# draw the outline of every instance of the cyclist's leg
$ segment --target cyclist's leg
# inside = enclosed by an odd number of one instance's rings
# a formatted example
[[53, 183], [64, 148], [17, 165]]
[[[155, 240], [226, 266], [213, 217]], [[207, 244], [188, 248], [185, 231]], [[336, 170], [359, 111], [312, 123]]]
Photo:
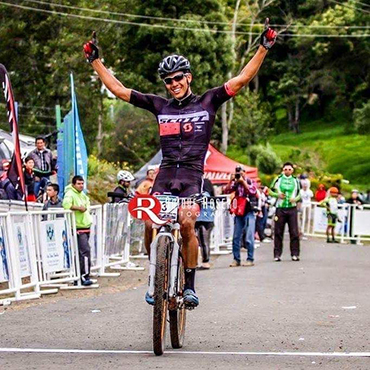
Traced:
[[188, 206], [182, 207], [179, 212], [180, 231], [183, 241], [183, 245], [182, 252], [184, 261], [185, 271], [184, 301], [187, 306], [194, 307], [198, 306], [199, 300], [195, 292], [195, 274], [198, 258], [198, 241], [195, 232], [195, 224], [197, 216], [199, 213], [199, 206], [195, 204]]

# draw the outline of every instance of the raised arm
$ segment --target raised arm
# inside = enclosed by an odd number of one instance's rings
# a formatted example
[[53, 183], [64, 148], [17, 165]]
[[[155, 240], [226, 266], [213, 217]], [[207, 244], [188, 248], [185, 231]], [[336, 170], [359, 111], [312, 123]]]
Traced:
[[[253, 79], [258, 72], [260, 68], [269, 49], [272, 47], [276, 40], [277, 34], [275, 31], [267, 27], [261, 36], [260, 45], [256, 53], [243, 69], [239, 75], [229, 80], [227, 84], [233, 93], [237, 93]], [[268, 18], [265, 23], [268, 25]]]
[[118, 79], [113, 76], [111, 72], [107, 69], [99, 58], [99, 49], [97, 45], [96, 37], [96, 33], [94, 31], [92, 40], [86, 43], [83, 48], [85, 53], [86, 59], [92, 66], [105, 86], [116, 96], [121, 99], [128, 102], [130, 101], [131, 92], [132, 90], [125, 87]]

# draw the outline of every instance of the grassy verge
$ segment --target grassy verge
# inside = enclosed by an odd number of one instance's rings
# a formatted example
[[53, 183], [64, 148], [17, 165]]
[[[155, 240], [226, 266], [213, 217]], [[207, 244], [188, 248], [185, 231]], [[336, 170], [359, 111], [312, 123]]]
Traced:
[[[369, 149], [370, 135], [360, 135], [353, 133], [346, 133], [344, 122], [328, 124], [322, 121], [313, 121], [302, 126], [302, 131], [299, 135], [289, 132], [285, 132], [271, 137], [269, 142], [278, 156], [284, 161], [292, 161], [300, 166], [304, 170], [321, 176], [323, 173], [332, 174], [342, 174], [343, 178], [350, 181], [349, 187], [358, 187], [362, 190], [366, 190], [370, 185], [370, 151]], [[250, 163], [247, 153], [235, 147], [231, 147], [227, 155], [244, 163]]]

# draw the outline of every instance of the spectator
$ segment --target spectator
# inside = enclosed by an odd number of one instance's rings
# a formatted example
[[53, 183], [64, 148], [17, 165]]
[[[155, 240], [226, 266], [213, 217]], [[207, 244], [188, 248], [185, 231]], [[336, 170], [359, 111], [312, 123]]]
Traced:
[[[359, 191], [355, 189], [353, 189], [351, 193], [351, 198], [347, 199], [347, 203], [355, 206], [350, 207], [350, 219], [351, 221], [349, 227], [350, 225], [350, 236], [352, 237], [356, 237], [356, 235], [354, 235], [353, 228], [353, 223], [354, 211], [355, 207], [357, 210], [363, 203], [359, 196]], [[350, 242], [351, 244], [355, 244], [358, 242], [354, 239], [351, 239]]]
[[350, 197], [347, 201], [348, 204], [362, 205], [363, 203], [359, 196], [359, 191], [355, 189], [351, 191], [351, 199]]
[[154, 183], [155, 175], [155, 170], [153, 169], [148, 169], [146, 179], [140, 183], [136, 190], [137, 193], [142, 194], [149, 194], [151, 190]]
[[315, 193], [315, 200], [318, 202], [320, 202], [326, 198], [327, 194], [324, 184], [319, 184], [317, 191]]
[[364, 201], [366, 204], [370, 204], [370, 189], [368, 189], [365, 196], [364, 197]]
[[338, 196], [337, 201], [338, 199], [338, 204], [342, 204], [346, 203], [346, 200], [343, 194], [339, 193]]
[[4, 191], [2, 191], [2, 195], [5, 199], [12, 200], [22, 200], [22, 196], [19, 193], [15, 188], [13, 184], [8, 177], [8, 173], [10, 166], [10, 161], [8, 160], [4, 160], [2, 161], [3, 171], [0, 176], [0, 189]]
[[43, 210], [47, 210], [51, 208], [63, 208], [63, 203], [61, 199], [59, 197], [59, 185], [54, 183], [49, 183], [47, 186], [46, 190], [47, 196], [47, 200], [44, 204]]
[[118, 186], [115, 188], [113, 193], [108, 193], [108, 197], [109, 196], [112, 198], [112, 202], [115, 203], [122, 201], [123, 199], [127, 199], [133, 197], [134, 195], [130, 187], [131, 187], [131, 181], [135, 180], [134, 176], [128, 171], [126, 170], [122, 170], [117, 173]]
[[307, 238], [303, 236], [303, 232], [304, 228], [303, 222], [308, 219], [310, 218], [308, 216], [311, 212], [311, 200], [313, 197], [313, 193], [311, 189], [310, 188], [310, 181], [307, 179], [301, 179], [300, 183], [302, 187], [300, 190], [300, 194], [301, 200], [298, 204], [299, 224], [300, 235], [302, 236], [302, 239], [307, 239]]
[[[329, 190], [329, 196], [319, 203], [322, 205], [326, 206], [327, 220], [327, 227], [326, 231], [327, 237], [327, 243], [340, 243], [335, 238], [335, 229], [336, 223], [338, 219], [338, 200], [337, 200], [339, 192], [336, 187], [331, 187]], [[330, 240], [330, 235], [332, 236], [332, 240]]]
[[35, 189], [35, 184], [34, 165], [34, 161], [32, 157], [28, 156], [24, 161], [25, 165], [23, 170], [25, 182], [26, 190], [26, 200], [32, 202], [36, 202]]
[[241, 264], [244, 266], [254, 266], [254, 244], [255, 224], [256, 220], [255, 211], [257, 207], [257, 196], [256, 198], [257, 189], [251, 180], [245, 176], [244, 168], [240, 166], [237, 166], [234, 175], [228, 184], [225, 189], [225, 193], [230, 193], [235, 192], [235, 197], [232, 203], [236, 206], [230, 210], [235, 214], [234, 224], [233, 245], [233, 255], [234, 259], [230, 266], [231, 267], [236, 267], [241, 265], [240, 246], [240, 241], [245, 227], [247, 228], [246, 239], [248, 254], [246, 263]]
[[82, 285], [87, 286], [93, 284], [89, 277], [91, 265], [91, 249], [89, 244], [90, 230], [92, 222], [92, 217], [90, 213], [90, 201], [88, 196], [83, 192], [84, 186], [84, 181], [83, 176], [73, 176], [72, 183], [65, 188], [65, 194], [63, 204], [64, 209], [74, 210], [76, 222], [79, 257], [81, 277]]
[[56, 173], [55, 164], [52, 154], [50, 150], [46, 148], [45, 138], [41, 136], [37, 136], [35, 141], [36, 145], [36, 149], [30, 152], [29, 155], [34, 161], [35, 185], [35, 192], [36, 198], [39, 194], [40, 189], [44, 191], [51, 175]]
[[200, 214], [196, 221], [195, 226], [195, 230], [197, 234], [201, 250], [202, 258], [202, 263], [199, 269], [210, 269], [210, 237], [214, 224], [215, 202], [209, 200], [210, 197], [214, 197], [214, 191], [213, 186], [210, 180], [203, 178], [203, 200], [201, 209]]
[[313, 196], [313, 193], [309, 186], [310, 186], [310, 182], [307, 180], [302, 180], [301, 183], [302, 188], [300, 189], [301, 205], [303, 207], [310, 207], [311, 205], [311, 200]]
[[294, 168], [292, 163], [286, 162], [283, 166], [283, 173], [274, 180], [269, 191], [270, 195], [277, 198], [275, 220], [274, 245], [274, 260], [277, 262], [281, 261], [281, 257], [283, 249], [283, 242], [285, 223], [289, 225], [290, 243], [291, 257], [293, 261], [299, 261], [300, 247], [297, 211], [297, 202], [300, 198], [300, 184], [298, 179], [293, 176]]
[[260, 242], [271, 242], [271, 239], [267, 238], [264, 231], [266, 227], [267, 220], [268, 214], [268, 206], [267, 202], [268, 188], [262, 185], [260, 178], [257, 178], [256, 181], [258, 196], [259, 201], [258, 204], [258, 211], [256, 221], [256, 229]]

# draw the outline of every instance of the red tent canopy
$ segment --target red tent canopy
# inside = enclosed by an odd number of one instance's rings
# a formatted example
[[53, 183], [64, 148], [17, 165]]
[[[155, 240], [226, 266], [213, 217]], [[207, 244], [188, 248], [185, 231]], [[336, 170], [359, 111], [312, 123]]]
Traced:
[[237, 162], [227, 157], [223, 154], [217, 150], [211, 145], [209, 145], [205, 160], [204, 173], [205, 171], [205, 177], [210, 180], [214, 184], [226, 184], [229, 180], [231, 174], [235, 173], [235, 169], [238, 164], [244, 167], [247, 176], [252, 179], [256, 179], [258, 176], [258, 169], [254, 167], [250, 167], [243, 164]]

